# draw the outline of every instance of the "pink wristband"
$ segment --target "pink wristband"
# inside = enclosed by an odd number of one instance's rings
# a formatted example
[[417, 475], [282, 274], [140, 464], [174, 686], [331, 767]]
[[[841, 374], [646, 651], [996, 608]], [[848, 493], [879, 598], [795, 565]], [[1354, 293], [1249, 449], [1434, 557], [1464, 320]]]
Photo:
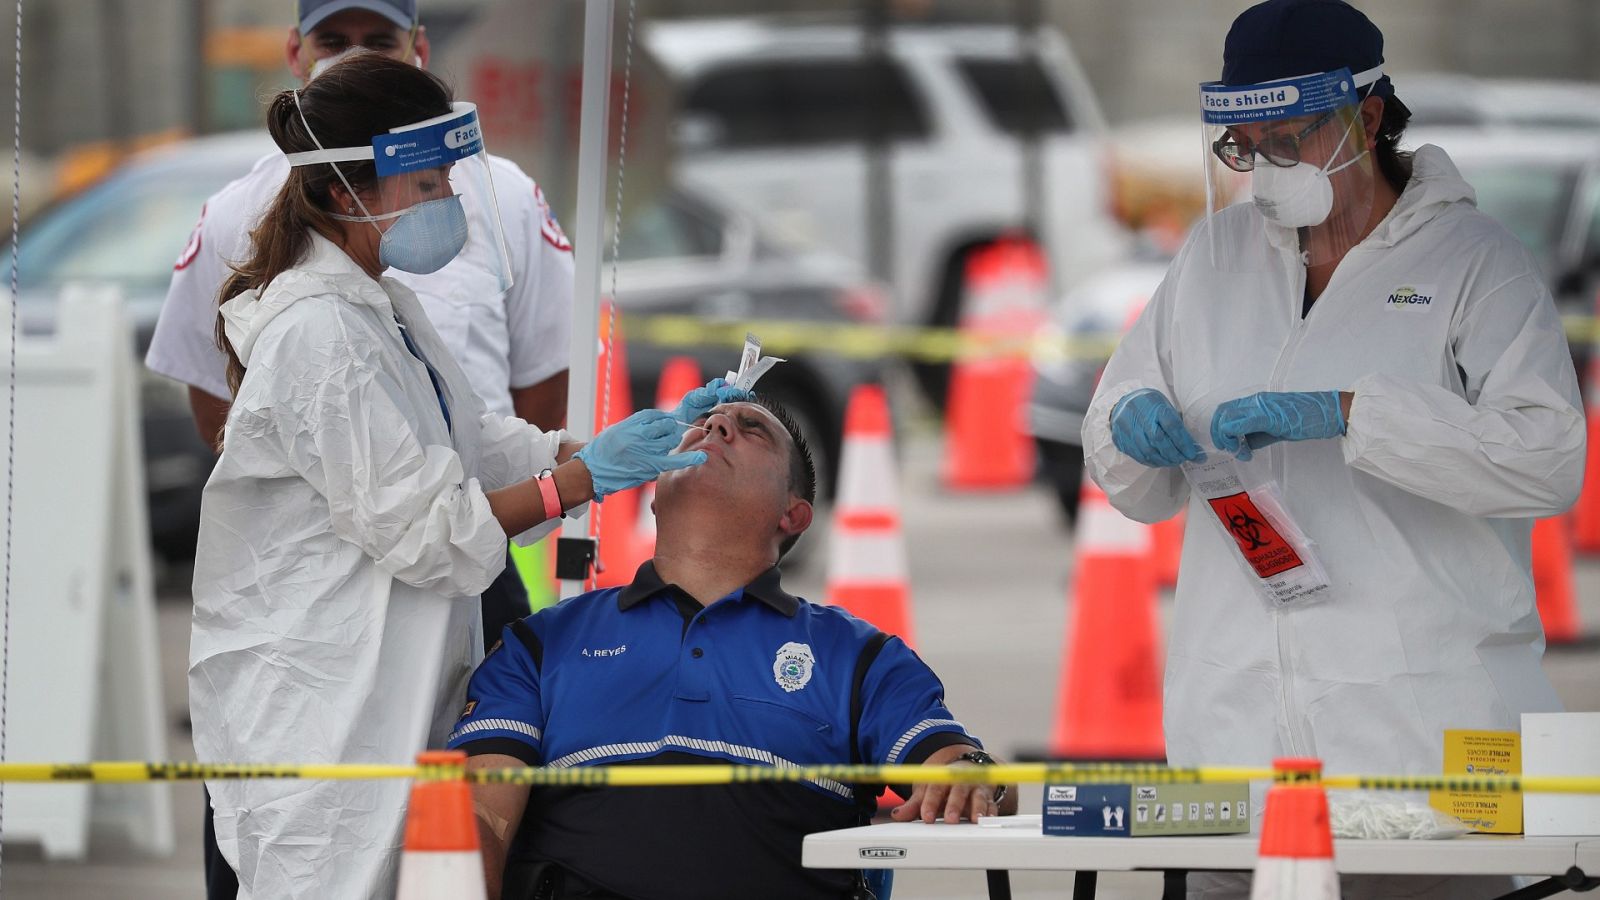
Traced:
[[551, 470], [545, 470], [536, 480], [543, 503], [545, 520], [551, 520], [564, 516], [561, 502]]

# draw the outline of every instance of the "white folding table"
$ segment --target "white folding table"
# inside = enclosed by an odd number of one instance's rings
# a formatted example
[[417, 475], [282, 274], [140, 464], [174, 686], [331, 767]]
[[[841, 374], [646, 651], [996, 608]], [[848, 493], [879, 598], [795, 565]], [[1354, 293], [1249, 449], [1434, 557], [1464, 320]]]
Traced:
[[[1184, 879], [1189, 871], [1249, 871], [1255, 867], [1258, 835], [1175, 837], [1107, 838], [1044, 836], [1039, 815], [985, 819], [982, 824], [886, 823], [808, 835], [803, 842], [803, 865], [812, 868], [848, 869], [881, 868], [986, 870], [992, 900], [1009, 899], [1008, 870], [1075, 870], [1074, 898], [1093, 898], [1098, 871], [1164, 871], [1166, 900], [1184, 900]], [[1335, 867], [1345, 874], [1512, 875], [1545, 876], [1545, 880], [1506, 895], [1502, 900], [1533, 900], [1566, 891], [1588, 891], [1600, 886], [1600, 838], [1473, 835], [1449, 840], [1335, 840]]]

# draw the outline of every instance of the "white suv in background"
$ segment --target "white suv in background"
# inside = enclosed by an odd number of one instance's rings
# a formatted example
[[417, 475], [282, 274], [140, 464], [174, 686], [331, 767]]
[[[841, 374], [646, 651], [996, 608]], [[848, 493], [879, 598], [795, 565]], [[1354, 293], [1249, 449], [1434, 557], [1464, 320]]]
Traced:
[[[1086, 79], [1059, 30], [1039, 29], [1034, 58], [1026, 59], [1017, 29], [999, 25], [890, 25], [878, 107], [872, 99], [872, 71], [859, 25], [800, 23], [780, 18], [660, 20], [645, 27], [644, 42], [676, 83], [676, 170], [678, 179], [752, 210], [773, 232], [818, 243], [867, 263], [867, 142], [875, 127], [887, 140], [892, 203], [889, 254], [896, 320], [907, 324], [954, 325], [958, 319], [964, 258], [976, 247], [1025, 225], [1024, 132], [1039, 133], [1040, 227], [1058, 290], [1069, 287], [1120, 252], [1121, 236], [1106, 199], [1108, 169], [1103, 151], [1104, 120]], [[943, 369], [919, 367], [933, 398], [943, 398]]]

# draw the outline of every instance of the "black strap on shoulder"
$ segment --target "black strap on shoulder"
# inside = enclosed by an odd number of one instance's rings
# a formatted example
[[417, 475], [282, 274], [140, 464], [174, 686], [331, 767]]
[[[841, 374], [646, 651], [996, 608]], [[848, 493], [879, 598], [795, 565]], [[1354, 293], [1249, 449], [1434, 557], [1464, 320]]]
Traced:
[[511, 630], [527, 651], [533, 661], [536, 671], [542, 671], [542, 658], [543, 652], [542, 643], [524, 619], [517, 619], [510, 624]]
[[[850, 763], [856, 766], [865, 761], [860, 749], [859, 733], [864, 701], [864, 683], [867, 673], [889, 639], [889, 635], [880, 631], [876, 633], [867, 642], [858, 655], [853, 674], [850, 702]], [[877, 810], [877, 799], [885, 786], [879, 784], [857, 784], [854, 789], [857, 807], [863, 824], [869, 823]]]

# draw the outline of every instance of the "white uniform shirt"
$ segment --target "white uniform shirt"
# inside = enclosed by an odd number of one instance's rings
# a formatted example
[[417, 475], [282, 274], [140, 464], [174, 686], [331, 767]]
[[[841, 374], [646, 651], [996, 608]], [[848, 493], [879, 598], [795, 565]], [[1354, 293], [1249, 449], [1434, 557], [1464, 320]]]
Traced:
[[[1530, 520], [1559, 513], [1574, 502], [1583, 475], [1584, 419], [1561, 320], [1531, 256], [1503, 227], [1475, 208], [1472, 191], [1443, 152], [1431, 146], [1416, 151], [1415, 173], [1390, 215], [1345, 257], [1307, 316], [1301, 318], [1305, 272], [1292, 248], [1272, 246], [1264, 219], [1247, 203], [1218, 214], [1233, 247], [1252, 247], [1240, 271], [1218, 271], [1198, 228], [1108, 365], [1084, 422], [1084, 447], [1090, 473], [1124, 514], [1147, 523], [1167, 518], [1187, 504], [1188, 516], [1165, 681], [1165, 735], [1173, 765], [1265, 765], [1275, 756], [1317, 756], [1336, 772], [1438, 772], [1444, 728], [1516, 729], [1521, 713], [1560, 705], [1539, 666], [1543, 645], [1530, 571]], [[1277, 480], [1290, 514], [1315, 545], [1333, 585], [1317, 600], [1279, 610], [1260, 598], [1214, 514], [1175, 468], [1147, 468], [1114, 447], [1108, 415], [1118, 398], [1145, 386], [1165, 393], [1204, 448], [1218, 404], [1257, 391], [1352, 390], [1355, 402], [1343, 439], [1277, 443], [1256, 453], [1254, 465]]]
[[[562, 435], [484, 409], [410, 291], [390, 278], [374, 281], [332, 243], [315, 235], [307, 257], [260, 293], [244, 293], [224, 306], [231, 340], [248, 370], [228, 417], [224, 449], [204, 491], [195, 568], [189, 691], [196, 755], [201, 762], [410, 763], [423, 748], [443, 746], [482, 648], [478, 596], [504, 567], [506, 536], [491, 512], [485, 492], [519, 482], [554, 464]], [[209, 781], [219, 847], [240, 878], [243, 897], [392, 898], [407, 795], [404, 781], [223, 781]], [[440, 377], [451, 415], [448, 428], [427, 369], [403, 344], [397, 317]], [[529, 533], [530, 540], [555, 528], [552, 521]]]
[[[514, 285], [502, 295], [493, 274], [477, 261], [487, 255], [476, 251], [490, 231], [478, 223], [483, 209], [469, 193], [462, 196], [469, 215], [469, 244], [460, 256], [438, 272], [423, 276], [391, 270], [385, 274], [412, 288], [450, 352], [490, 411], [514, 415], [510, 390], [537, 384], [568, 368], [574, 263], [570, 246], [536, 184], [512, 162], [489, 155], [499, 210], [510, 255]], [[251, 233], [290, 172], [285, 157], [274, 152], [258, 161], [250, 173], [209, 198], [187, 247], [182, 251], [145, 360], [153, 371], [227, 400], [226, 359], [214, 342], [219, 290], [229, 271], [228, 264], [248, 257]]]

